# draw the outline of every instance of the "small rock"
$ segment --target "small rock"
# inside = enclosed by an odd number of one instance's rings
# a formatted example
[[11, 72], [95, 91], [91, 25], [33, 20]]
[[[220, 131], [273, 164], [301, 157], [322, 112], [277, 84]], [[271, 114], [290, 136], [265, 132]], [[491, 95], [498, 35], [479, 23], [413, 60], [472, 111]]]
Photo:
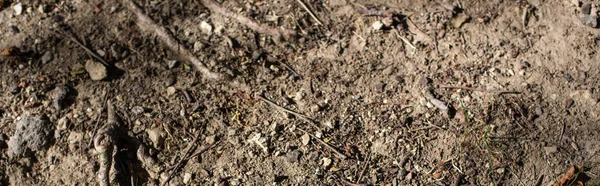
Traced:
[[286, 154], [287, 161], [290, 163], [293, 163], [298, 162], [301, 155], [301, 152], [300, 152], [296, 150], [292, 151], [291, 151]]
[[582, 5], [581, 9], [581, 13], [585, 15], [590, 15], [591, 13], [592, 4], [591, 3], [587, 3], [583, 5]]
[[53, 61], [53, 56], [51, 52], [50, 51], [46, 51], [42, 57], [41, 59], [43, 64], [45, 64], [51, 61], [52, 59]]
[[70, 121], [67, 117], [64, 117], [60, 118], [57, 122], [57, 130], [61, 131], [62, 130], [66, 130], [68, 125]]
[[193, 50], [194, 52], [198, 52], [202, 50], [203, 49], [205, 45], [201, 42], [200, 41], [196, 41], [194, 44]]
[[171, 86], [169, 87], [168, 87], [166, 91], [167, 91], [167, 96], [171, 96], [175, 94], [177, 91], [177, 89], [175, 87]]
[[202, 31], [203, 32], [209, 35], [213, 32], [212, 31], [213, 27], [208, 23], [206, 21], [202, 21], [200, 25], [200, 27]]
[[496, 172], [499, 174], [504, 174], [505, 170], [505, 168], [501, 168], [503, 167], [496, 169]]
[[176, 80], [175, 76], [168, 76], [166, 80], [165, 79], [165, 84], [167, 87], [171, 86], [175, 84]]
[[147, 131], [147, 133], [149, 138], [152, 142], [155, 148], [158, 148], [162, 146], [164, 142], [164, 133], [159, 128], [155, 128]]
[[169, 60], [168, 62], [167, 60], [168, 66], [168, 68], [171, 69], [175, 68], [178, 64], [178, 61], [176, 60]]
[[17, 157], [24, 155], [28, 151], [39, 151], [45, 148], [50, 142], [50, 138], [53, 133], [54, 129], [48, 118], [45, 116], [40, 116], [24, 115], [16, 124], [16, 129], [14, 135], [9, 139], [7, 155], [12, 158]]
[[106, 53], [104, 50], [97, 50], [96, 53], [102, 57], [105, 57]]
[[593, 28], [597, 28], [598, 26], [598, 17], [593, 15], [584, 15], [580, 17], [581, 22], [585, 25]]
[[391, 75], [393, 73], [394, 67], [390, 66], [388, 67], [385, 69], [384, 69], [382, 73], [387, 76], [387, 75]]
[[574, 104], [574, 100], [572, 99], [569, 99], [565, 100], [565, 108], [567, 109], [573, 106]]
[[132, 112], [137, 115], [140, 115], [144, 113], [145, 111], [145, 109], [143, 107], [139, 106], [135, 106], [132, 108]]
[[205, 140], [206, 143], [209, 144], [214, 144], [216, 141], [216, 136], [214, 135], [209, 135], [211, 136], [207, 136]]
[[309, 134], [305, 133], [302, 137], [301, 135], [301, 140], [303, 145], [308, 145], [309, 141], [310, 143], [310, 138]]
[[53, 105], [56, 110], [62, 110], [65, 105], [65, 99], [67, 98], [69, 91], [70, 91], [68, 87], [63, 85], [59, 85], [54, 89], [53, 96]]
[[9, 92], [14, 95], [14, 94], [18, 94], [20, 92], [20, 88], [18, 86], [14, 86], [9, 88]]
[[329, 167], [327, 166], [331, 165], [332, 160], [328, 158], [324, 158], [323, 157], [322, 162], [323, 167]]
[[425, 77], [421, 77], [418, 82], [419, 85], [424, 86], [430, 83], [431, 82], [429, 78]]
[[189, 182], [190, 182], [192, 178], [192, 174], [188, 172], [187, 171], [184, 175], [183, 179], [183, 183], [185, 184], [189, 184]]
[[377, 31], [383, 28], [384, 24], [380, 21], [377, 21], [373, 23], [372, 26], [373, 30]]
[[86, 71], [88, 72], [92, 80], [102, 80], [106, 78], [107, 76], [107, 68], [101, 63], [97, 62], [93, 60], [87, 60], [85, 66]]
[[21, 15], [23, 12], [23, 7], [22, 3], [18, 3], [14, 5], [13, 8], [15, 12], [15, 15]]
[[312, 160], [317, 160], [319, 155], [318, 152], [314, 151], [313, 151], [309, 153], [309, 158]]

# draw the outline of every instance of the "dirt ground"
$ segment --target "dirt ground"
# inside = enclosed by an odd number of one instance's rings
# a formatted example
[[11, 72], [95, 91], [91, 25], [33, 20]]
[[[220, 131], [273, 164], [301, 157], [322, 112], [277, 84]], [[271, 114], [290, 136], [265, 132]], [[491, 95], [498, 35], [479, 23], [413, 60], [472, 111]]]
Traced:
[[[111, 101], [121, 121], [113, 164], [116, 172], [113, 185], [158, 185], [172, 174], [171, 185], [480, 185], [552, 185], [573, 165], [586, 167], [577, 178], [587, 185], [600, 185], [599, 153], [600, 149], [600, 29], [583, 25], [581, 18], [584, 3], [576, 0], [482, 1], [320, 0], [303, 1], [322, 23], [318, 23], [296, 0], [253, 0], [219, 1], [222, 7], [268, 26], [296, 30], [299, 36], [292, 40], [276, 43], [267, 35], [256, 32], [234, 20], [209, 10], [199, 0], [185, 1], [136, 1], [151, 18], [166, 28], [212, 70], [232, 77], [243, 86], [231, 87], [228, 83], [210, 81], [144, 26], [139, 26], [137, 18], [118, 0], [63, 0], [1, 0], [0, 49], [15, 47], [0, 59], [0, 185], [96, 185], [100, 162], [92, 140], [107, 120], [107, 101]], [[16, 136], [18, 122], [29, 115], [46, 115], [52, 131], [43, 146], [15, 156], [9, 154], [11, 136]], [[103, 80], [92, 80], [87, 63], [98, 61], [69, 37], [69, 32], [113, 66]], [[283, 111], [258, 98], [259, 94], [278, 105], [314, 119], [312, 124], [301, 117]], [[147, 166], [135, 155], [140, 146], [146, 147], [154, 166]], [[394, 11], [393, 17], [364, 15], [360, 10]], [[592, 5], [592, 14], [599, 10]]]

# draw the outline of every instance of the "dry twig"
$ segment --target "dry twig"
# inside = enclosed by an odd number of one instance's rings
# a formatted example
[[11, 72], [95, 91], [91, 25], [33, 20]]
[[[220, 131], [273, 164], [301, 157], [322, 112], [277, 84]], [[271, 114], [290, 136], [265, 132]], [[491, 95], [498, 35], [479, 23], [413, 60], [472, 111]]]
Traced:
[[[223, 15], [232, 19], [236, 19], [240, 23], [259, 33], [270, 35], [274, 41], [278, 43], [283, 40], [287, 40], [291, 39], [297, 35], [296, 31], [287, 29], [279, 28], [272, 28], [265, 25], [261, 25], [257, 23], [251, 19], [237, 14], [225, 8], [221, 7], [218, 3], [213, 0], [201, 0], [202, 4], [210, 10]], [[126, 0], [129, 1], [131, 0]]]
[[458, 89], [462, 89], [474, 91], [485, 92], [489, 93], [506, 94], [520, 94], [520, 92], [516, 91], [512, 91], [494, 90], [482, 89], [470, 87], [464, 86], [455, 86], [443, 84], [439, 84], [440, 89], [441, 88]]
[[259, 95], [258, 98], [272, 106], [284, 112], [291, 114], [304, 120], [316, 127], [317, 129], [319, 128], [316, 122], [311, 118], [302, 114], [296, 112], [283, 107], [278, 105], [272, 101], [269, 100], [264, 97]]
[[57, 31], [51, 30], [51, 32], [53, 32], [57, 35], [61, 35], [68, 38], [69, 39], [73, 42], [80, 46], [82, 48], [91, 56], [103, 64], [108, 67], [111, 66], [108, 62], [107, 62], [98, 54], [94, 51], [89, 48], [76, 38], [74, 37], [72, 33], [64, 33], [67, 32], [63, 30]]
[[297, 0], [297, 1], [309, 14], [319, 25], [323, 25], [323, 24], [314, 14], [308, 7], [305, 3], [302, 2], [302, 0]]
[[136, 15], [140, 23], [149, 26], [162, 41], [173, 51], [177, 52], [185, 59], [190, 62], [207, 78], [211, 80], [220, 80], [224, 78], [223, 74], [213, 72], [207, 68], [203, 62], [192, 54], [186, 47], [182, 45], [171, 35], [169, 33], [166, 28], [158, 25], [149, 17], [145, 14], [141, 8], [131, 0], [123, 0], [124, 7], [126, 7]]
[[335, 148], [328, 144], [323, 141], [315, 136], [300, 128], [296, 128], [299, 130], [309, 135], [318, 142], [330, 150], [334, 153], [341, 159], [345, 159], [348, 157], [342, 153]]
[[161, 185], [165, 185], [169, 183], [169, 182], [174, 176], [177, 171], [183, 166], [183, 162], [187, 161], [189, 158], [193, 149], [195, 149], [198, 139], [199, 141], [200, 132], [197, 132], [193, 139], [188, 145], [185, 152], [177, 164], [171, 169], [171, 173], [169, 175], [166, 180], [163, 181]]

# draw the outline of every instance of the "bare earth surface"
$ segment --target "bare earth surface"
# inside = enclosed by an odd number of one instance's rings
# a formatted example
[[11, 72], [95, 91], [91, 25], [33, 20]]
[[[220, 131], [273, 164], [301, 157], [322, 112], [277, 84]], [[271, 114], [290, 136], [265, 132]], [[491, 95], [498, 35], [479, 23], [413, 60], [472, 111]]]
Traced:
[[[229, 83], [209, 81], [189, 63], [167, 47], [118, 0], [63, 0], [0, 0], [0, 49], [6, 49], [6, 55], [0, 56], [0, 185], [96, 185], [100, 163], [92, 138], [107, 121], [107, 101], [111, 101], [120, 120], [116, 134], [111, 173], [114, 185], [159, 185], [172, 174], [171, 185], [341, 185], [353, 184], [386, 185], [547, 185], [555, 183], [574, 165], [583, 166], [581, 182], [590, 185], [600, 184], [600, 152], [600, 29], [584, 25], [580, 19], [585, 2], [567, 0], [491, 1], [466, 0], [461, 2], [389, 0], [303, 0], [306, 5], [323, 24], [318, 24], [297, 0], [251, 0], [219, 1], [220, 6], [265, 25], [298, 31], [296, 39], [276, 43], [267, 35], [256, 32], [236, 21], [208, 9], [199, 1], [136, 1], [153, 20], [165, 27], [212, 70], [230, 76], [242, 86], [232, 87]], [[113, 66], [104, 74], [104, 66], [68, 36], [79, 40]], [[316, 122], [311, 123], [299, 116], [287, 113], [261, 99], [259, 95], [282, 107], [303, 114]], [[363, 15], [364, 9], [395, 12], [392, 17]], [[140, 147], [146, 147], [151, 166], [135, 154]], [[597, 14], [597, 6], [592, 5], [591, 14]]]

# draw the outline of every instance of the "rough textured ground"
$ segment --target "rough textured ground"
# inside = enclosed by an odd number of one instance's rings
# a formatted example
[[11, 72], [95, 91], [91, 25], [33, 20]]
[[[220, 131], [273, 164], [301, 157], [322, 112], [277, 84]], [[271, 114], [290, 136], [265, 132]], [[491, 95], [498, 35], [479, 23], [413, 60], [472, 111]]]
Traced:
[[[170, 183], [174, 185], [201, 185], [218, 184], [241, 185], [343, 185], [344, 181], [363, 184], [420, 185], [450, 185], [462, 174], [461, 185], [546, 185], [556, 182], [571, 165], [585, 165], [589, 185], [600, 184], [598, 162], [600, 119], [600, 30], [583, 25], [580, 20], [580, 8], [570, 0], [488, 1], [466, 0], [454, 5], [463, 9], [456, 16], [446, 10], [442, 1], [354, 0], [310, 0], [304, 1], [324, 24], [319, 26], [295, 0], [257, 1], [223, 1], [223, 7], [268, 25], [296, 30], [301, 34], [296, 41], [275, 44], [268, 36], [254, 32], [232, 20], [209, 11], [198, 1], [137, 1], [152, 18], [169, 29], [181, 43], [193, 50], [212, 70], [231, 75], [247, 88], [230, 88], [227, 84], [207, 81], [176, 54], [168, 50], [159, 39], [136, 24], [136, 17], [117, 1], [83, 0], [6, 1], [0, 16], [0, 49], [15, 46], [22, 52], [18, 56], [0, 56], [0, 185], [81, 185], [96, 184], [97, 159], [90, 141], [98, 127], [106, 122], [106, 100], [111, 100], [123, 122], [124, 139], [136, 139], [146, 145], [159, 166], [158, 174], [145, 169], [135, 155], [136, 147], [127, 142], [119, 143], [116, 160], [120, 185], [155, 185], [170, 172], [198, 132], [198, 150], [218, 141], [216, 146], [186, 162]], [[6, 145], [15, 132], [18, 121], [26, 113], [46, 114], [55, 128], [50, 145], [25, 157], [9, 158]], [[50, 31], [60, 27], [68, 30], [119, 69], [103, 81], [92, 80], [86, 71], [86, 61], [92, 59], [82, 48], [63, 35]], [[372, 25], [384, 18], [363, 16], [357, 10], [363, 7], [394, 10], [402, 19], [400, 33], [416, 46], [416, 50], [407, 45], [390, 29], [374, 30]], [[319, 122], [316, 127], [295, 116], [284, 113], [251, 95], [258, 92], [281, 106], [305, 114]], [[465, 86], [485, 89], [517, 91], [521, 94], [501, 94], [461, 89], [441, 88], [440, 84]], [[435, 98], [451, 105], [450, 115], [437, 108], [423, 92], [429, 88]], [[56, 87], [70, 87], [63, 106], [55, 107]], [[315, 135], [349, 157], [341, 159], [315, 140]], [[23, 4], [23, 13], [17, 16], [13, 7], [18, 3]], [[303, 133], [300, 128], [314, 136], [304, 145]], [[463, 24], [457, 24], [459, 15], [471, 17]], [[251, 139], [259, 134], [264, 142], [259, 145]], [[524, 25], [523, 10], [530, 10]], [[168, 67], [172, 60], [179, 61], [174, 67]], [[423, 31], [415, 35], [414, 26]], [[415, 26], [406, 25], [409, 19]]]

